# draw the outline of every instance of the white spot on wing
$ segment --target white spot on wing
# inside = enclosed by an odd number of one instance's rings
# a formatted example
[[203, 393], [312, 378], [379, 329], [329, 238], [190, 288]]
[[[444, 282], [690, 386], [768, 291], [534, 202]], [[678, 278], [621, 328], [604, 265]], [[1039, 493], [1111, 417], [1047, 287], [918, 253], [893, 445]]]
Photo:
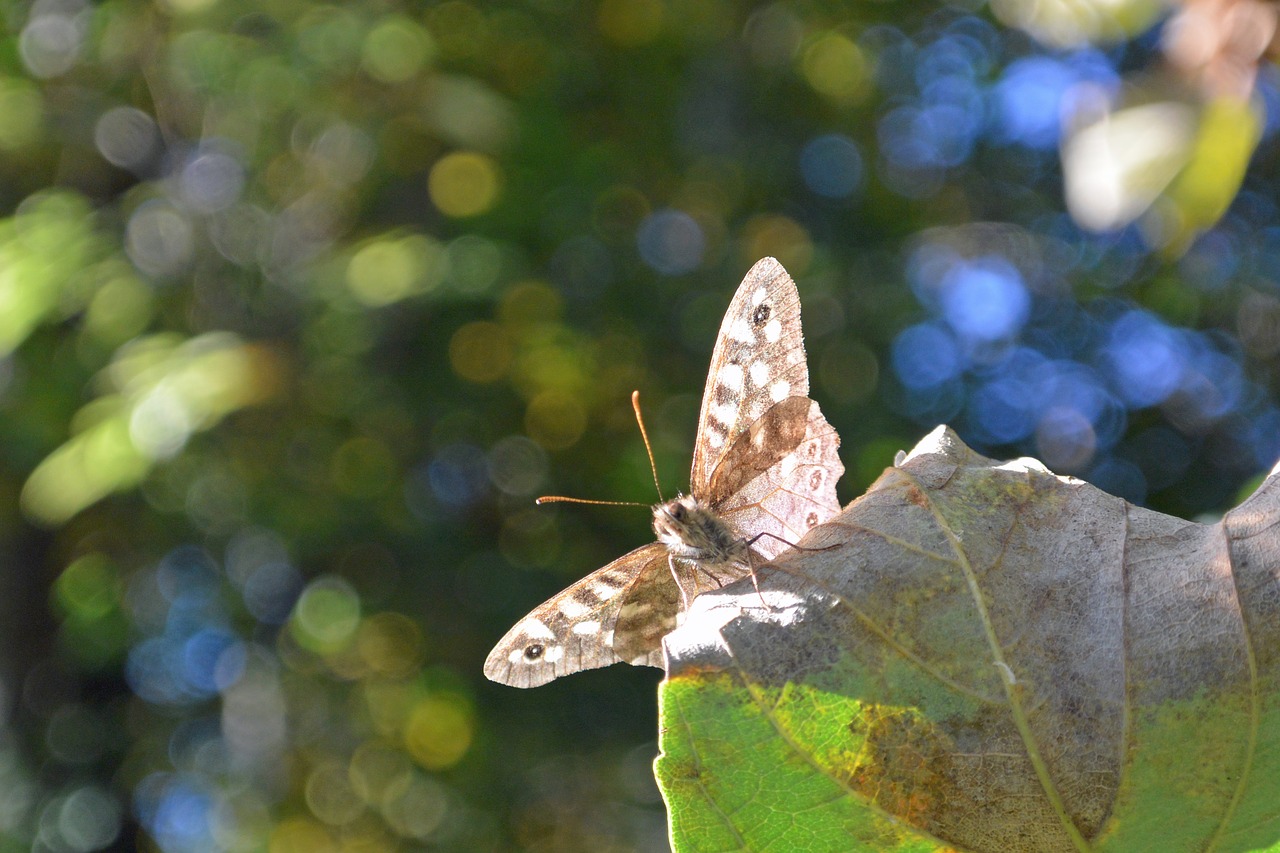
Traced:
[[757, 360], [751, 364], [749, 371], [751, 382], [757, 386], [762, 386], [767, 382], [769, 374], [769, 370], [767, 365], [763, 361]]
[[797, 456], [793, 453], [784, 457], [780, 464], [779, 472], [781, 477], [788, 477], [794, 471], [798, 464]]
[[751, 302], [752, 307], [758, 306], [767, 296], [767, 288], [761, 287], [755, 291], [752, 297]]
[[719, 422], [727, 426], [731, 425], [735, 422], [738, 412], [738, 408], [735, 404], [729, 403], [725, 403], [713, 407], [710, 414]]
[[721, 369], [718, 375], [718, 380], [720, 384], [732, 391], [737, 392], [741, 392], [744, 381], [744, 372], [741, 366], [737, 364], [726, 364]]
[[548, 663], [555, 663], [564, 657], [564, 648], [561, 646], [551, 646], [546, 649], [542, 659]]
[[773, 343], [780, 339], [781, 331], [781, 324], [779, 320], [774, 319], [767, 323], [764, 329], [764, 334], [766, 339], [769, 343]]
[[769, 390], [771, 399], [775, 402], [779, 402], [787, 398], [790, 393], [790, 383], [785, 380], [780, 380], [772, 385]]
[[591, 594], [602, 601], [608, 601], [627, 587], [613, 587], [613, 585], [602, 583], [595, 583], [590, 585]]
[[558, 609], [564, 616], [571, 620], [577, 619], [589, 612], [590, 608], [582, 603], [571, 597], [567, 597], [558, 602]]
[[531, 638], [536, 639], [554, 639], [556, 635], [545, 623], [535, 618], [528, 618], [521, 626], [521, 632]]
[[724, 445], [724, 437], [721, 433], [713, 431], [708, 431], [706, 435], [707, 444], [713, 448], [718, 449]]
[[509, 654], [509, 660], [512, 664], [516, 664], [524, 662], [524, 648], [518, 648], [512, 650]]
[[728, 336], [733, 340], [744, 343], [750, 343], [754, 341], [755, 337], [749, 325], [745, 319], [738, 319], [731, 324], [728, 330]]
[[589, 636], [598, 633], [601, 627], [601, 622], [597, 620], [580, 621], [573, 625], [571, 630], [574, 634], [582, 636]]

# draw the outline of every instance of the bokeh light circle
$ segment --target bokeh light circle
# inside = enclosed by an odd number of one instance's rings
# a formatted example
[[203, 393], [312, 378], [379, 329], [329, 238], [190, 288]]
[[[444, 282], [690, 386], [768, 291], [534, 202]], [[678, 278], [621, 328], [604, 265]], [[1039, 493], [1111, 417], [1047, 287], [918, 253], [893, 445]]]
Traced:
[[700, 265], [706, 249], [706, 238], [702, 228], [689, 214], [671, 209], [662, 209], [651, 214], [642, 221], [637, 233], [637, 245], [641, 257], [648, 266], [660, 273], [667, 275], [679, 275], [691, 272]]
[[828, 134], [817, 137], [805, 144], [800, 153], [800, 169], [806, 186], [815, 193], [830, 198], [845, 198], [855, 193], [861, 186], [863, 178], [863, 160], [857, 145], [848, 137], [842, 134]]
[[428, 191], [432, 201], [440, 211], [449, 216], [459, 218], [473, 217], [488, 212], [498, 200], [502, 182], [501, 172], [497, 162], [487, 155], [473, 151], [459, 151], [445, 155], [433, 165], [428, 177]]

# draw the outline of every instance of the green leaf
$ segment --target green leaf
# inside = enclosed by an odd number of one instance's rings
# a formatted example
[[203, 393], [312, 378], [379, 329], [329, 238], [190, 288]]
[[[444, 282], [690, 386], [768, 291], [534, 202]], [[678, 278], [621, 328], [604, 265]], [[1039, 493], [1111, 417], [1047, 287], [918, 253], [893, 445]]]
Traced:
[[942, 849], [942, 844], [921, 837], [883, 811], [866, 807], [858, 796], [854, 776], [860, 763], [856, 738], [829, 737], [827, 721], [860, 719], [862, 709], [850, 699], [807, 689], [762, 690], [730, 673], [707, 674], [664, 681], [660, 694], [661, 755], [656, 763], [656, 772], [670, 811], [673, 845], [677, 851], [787, 849], [812, 850], [925, 851]]

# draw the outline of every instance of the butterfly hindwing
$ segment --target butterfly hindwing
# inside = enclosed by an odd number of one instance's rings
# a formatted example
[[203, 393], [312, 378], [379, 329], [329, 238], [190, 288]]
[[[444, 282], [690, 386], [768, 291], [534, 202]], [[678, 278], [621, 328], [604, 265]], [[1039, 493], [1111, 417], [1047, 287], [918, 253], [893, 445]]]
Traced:
[[567, 588], [531, 612], [499, 641], [485, 662], [484, 673], [491, 680], [517, 687], [533, 687], [574, 672], [606, 666], [618, 661], [662, 667], [661, 638], [674, 628], [680, 594], [669, 569], [667, 550], [657, 542], [632, 551]]
[[[835, 486], [844, 470], [838, 456], [839, 436], [822, 415], [817, 403], [807, 398], [791, 398], [792, 406], [801, 408], [792, 402], [801, 399], [805, 405], [802, 417], [803, 433], [795, 446], [759, 475], [737, 487], [717, 508], [721, 517], [735, 529], [750, 537], [760, 536], [752, 547], [767, 560], [773, 559], [792, 545], [797, 544], [809, 530], [835, 516], [841, 510]], [[713, 476], [713, 487], [721, 479], [720, 470], [735, 471], [735, 454], [727, 455]], [[778, 431], [788, 437], [785, 444], [789, 444], [796, 427], [792, 426]]]
[[721, 456], [711, 474], [706, 494], [713, 501], [722, 504], [742, 494], [748, 485], [775, 465], [778, 461], [795, 452], [805, 438], [809, 413], [813, 403], [808, 397], [789, 397], [775, 404], [740, 433]]

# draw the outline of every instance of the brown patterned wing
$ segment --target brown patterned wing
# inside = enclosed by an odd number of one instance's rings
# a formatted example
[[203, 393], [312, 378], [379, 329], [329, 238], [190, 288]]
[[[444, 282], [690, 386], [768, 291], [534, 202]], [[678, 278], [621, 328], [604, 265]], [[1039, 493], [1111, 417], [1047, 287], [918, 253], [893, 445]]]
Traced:
[[691, 474], [691, 492], [714, 506], [729, 495], [712, 492], [712, 473], [722, 465], [732, 446], [775, 405], [791, 397], [806, 397], [810, 386], [801, 329], [799, 295], [793, 280], [776, 260], [767, 257], [757, 262], [743, 279], [726, 312], [713, 353], [700, 413]]
[[797, 541], [812, 527], [835, 515], [840, 509], [835, 487], [843, 469], [838, 457], [839, 438], [808, 395], [808, 372], [801, 327], [799, 294], [792, 279], [775, 259], [767, 258], [758, 262], [747, 274], [728, 308], [713, 356], [704, 396], [691, 480], [692, 494], [702, 499], [743, 538], [757, 537], [753, 548], [769, 560]]
[[561, 676], [622, 661], [638, 665], [663, 666], [661, 638], [674, 629], [682, 596], [673, 579], [665, 546], [654, 543], [632, 551], [570, 586], [538, 607], [516, 625], [498, 643], [485, 661], [484, 673], [492, 681], [523, 688], [539, 686]]

